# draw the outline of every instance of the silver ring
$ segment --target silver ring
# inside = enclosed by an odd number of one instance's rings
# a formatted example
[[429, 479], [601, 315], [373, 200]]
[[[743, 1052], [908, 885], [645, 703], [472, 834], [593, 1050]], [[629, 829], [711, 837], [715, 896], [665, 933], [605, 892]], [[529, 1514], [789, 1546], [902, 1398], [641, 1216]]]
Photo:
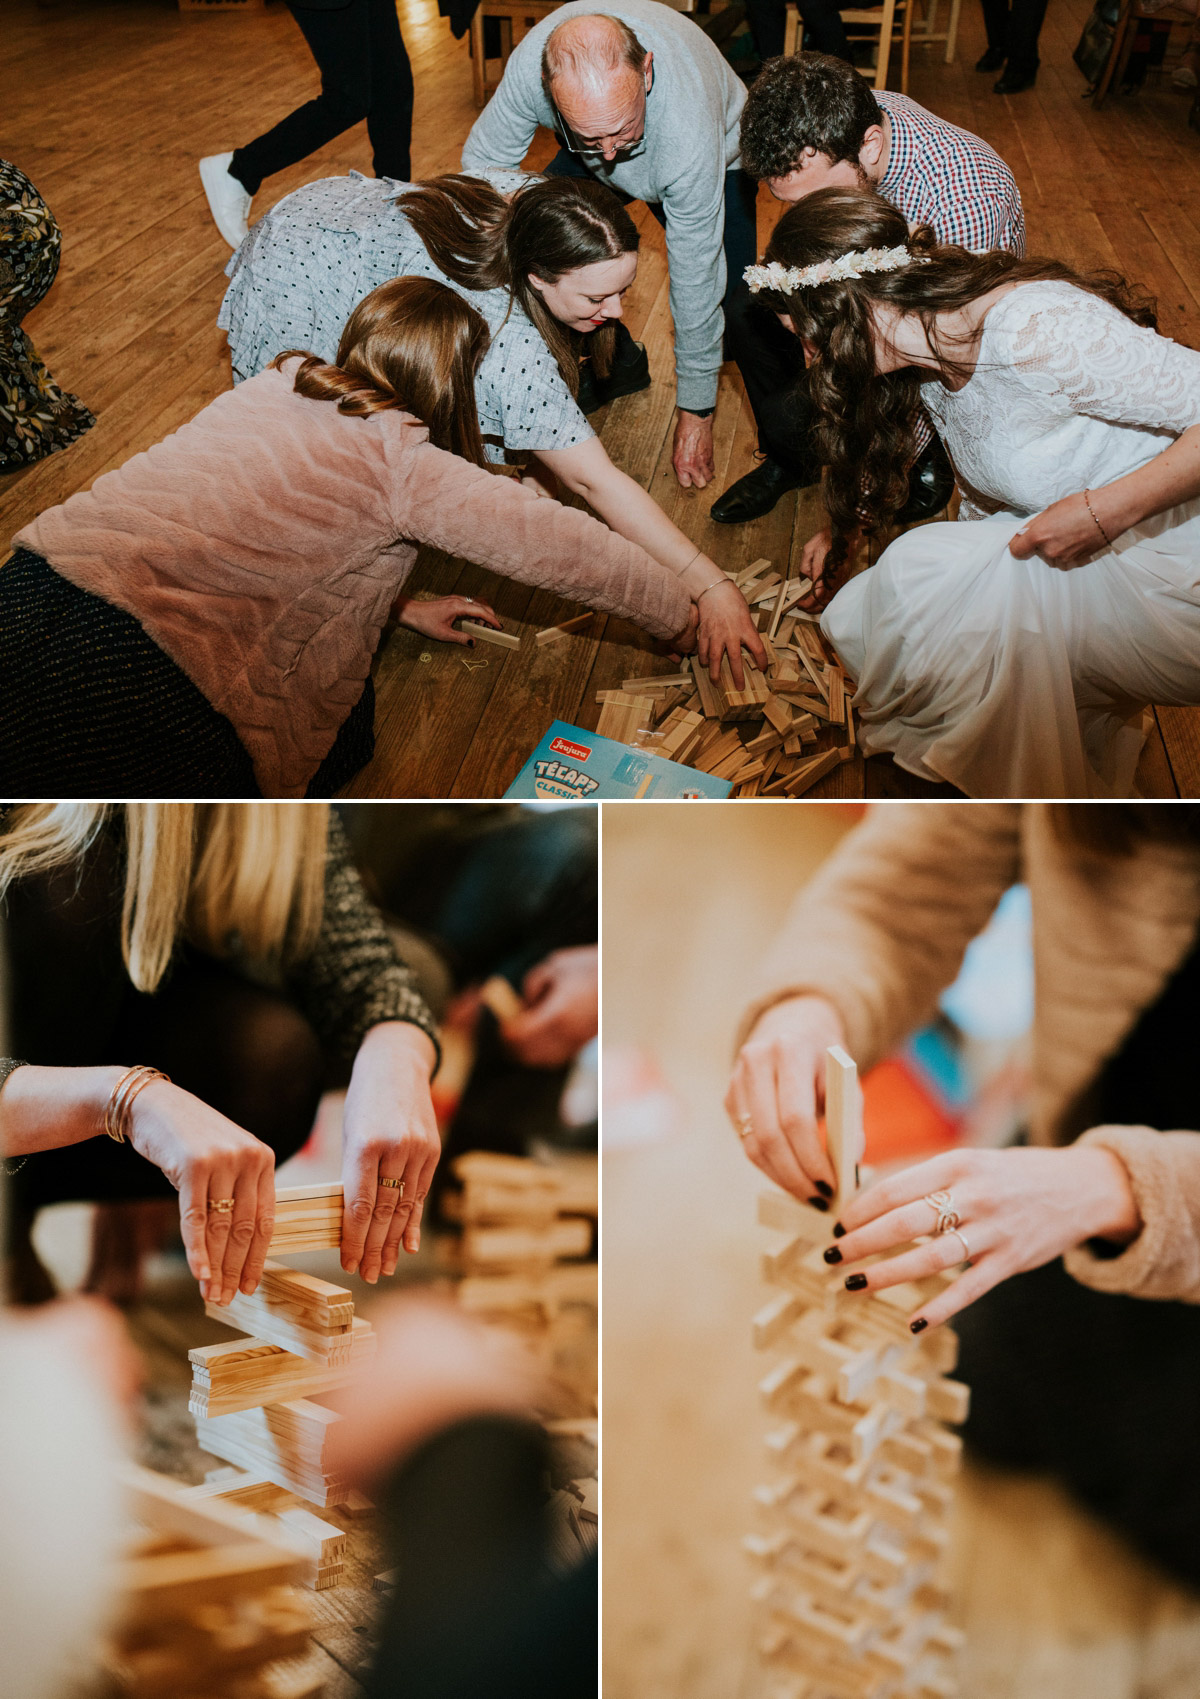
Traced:
[[937, 1215], [934, 1232], [939, 1235], [955, 1231], [959, 1225], [961, 1219], [955, 1208], [951, 1192], [947, 1190], [940, 1190], [925, 1195], [922, 1200], [932, 1207]]
[[968, 1264], [971, 1260], [971, 1251], [966, 1237], [959, 1228], [952, 1228], [948, 1230], [951, 1235], [958, 1238], [963, 1248], [964, 1255], [961, 1261]]
[[404, 1191], [404, 1183], [403, 1179], [397, 1179], [380, 1177], [377, 1182], [380, 1187], [398, 1190], [400, 1197], [403, 1197]]
[[744, 1141], [751, 1133], [753, 1129], [752, 1118], [748, 1113], [738, 1117], [736, 1124], [739, 1138]]

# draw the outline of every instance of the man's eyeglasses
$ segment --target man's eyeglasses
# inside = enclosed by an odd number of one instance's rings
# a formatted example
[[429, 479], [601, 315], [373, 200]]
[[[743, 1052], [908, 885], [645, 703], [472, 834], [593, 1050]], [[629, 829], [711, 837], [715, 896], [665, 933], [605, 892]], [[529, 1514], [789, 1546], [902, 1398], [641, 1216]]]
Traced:
[[[547, 86], [545, 91], [553, 112], [560, 136], [568, 151], [574, 154], [594, 155], [603, 153], [603, 140], [588, 140], [579, 136], [567, 122]], [[641, 140], [640, 136], [618, 144], [618, 151]], [[647, 101], [653, 87], [653, 69], [650, 75], [650, 85], [646, 90]]]

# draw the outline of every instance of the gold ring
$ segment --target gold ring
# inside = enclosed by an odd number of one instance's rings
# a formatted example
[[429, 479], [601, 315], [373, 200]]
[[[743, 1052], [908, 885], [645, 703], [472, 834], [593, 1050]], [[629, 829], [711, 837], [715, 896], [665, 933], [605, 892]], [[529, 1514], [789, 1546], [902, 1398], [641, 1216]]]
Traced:
[[233, 1211], [236, 1201], [232, 1198], [208, 1200], [207, 1209], [209, 1213], [229, 1214]]
[[748, 1113], [738, 1117], [737, 1122], [738, 1135], [741, 1140], [745, 1140], [750, 1135], [753, 1130], [752, 1118]]
[[962, 1245], [964, 1254], [962, 1261], [968, 1263], [971, 1261], [971, 1252], [967, 1239], [960, 1229], [956, 1228], [952, 1228], [948, 1230], [951, 1234], [959, 1239]]
[[934, 1230], [936, 1234], [940, 1235], [956, 1230], [960, 1223], [960, 1217], [955, 1209], [951, 1191], [941, 1190], [925, 1195], [922, 1200], [933, 1208], [938, 1217]]
[[392, 1189], [397, 1189], [402, 1198], [404, 1191], [404, 1180], [398, 1179], [380, 1177], [377, 1184], [381, 1187]]

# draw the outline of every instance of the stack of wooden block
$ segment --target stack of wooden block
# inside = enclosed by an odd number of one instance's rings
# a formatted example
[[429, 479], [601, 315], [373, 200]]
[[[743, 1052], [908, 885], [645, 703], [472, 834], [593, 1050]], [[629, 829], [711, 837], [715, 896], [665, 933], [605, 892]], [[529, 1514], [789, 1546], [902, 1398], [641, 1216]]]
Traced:
[[[600, 690], [599, 734], [732, 782], [734, 797], [801, 795], [856, 752], [855, 726], [846, 674], [815, 620], [794, 606], [811, 588], [810, 580], [785, 578], [763, 558], [740, 573], [727, 575], [742, 591], [755, 613], [769, 660], [766, 672], [760, 672], [744, 653], [745, 686], [736, 690], [727, 659], [723, 660], [720, 681], [715, 686], [694, 656], [687, 670], [657, 677], [625, 679], [620, 691]], [[652, 783], [639, 794], [653, 794]]]
[[306, 1562], [293, 1543], [279, 1538], [260, 1519], [218, 1503], [197, 1502], [193, 1493], [174, 1482], [141, 1469], [128, 1468], [123, 1480], [132, 1532], [130, 1548], [118, 1574], [119, 1610], [102, 1650], [102, 1666], [112, 1689], [132, 1699], [313, 1699], [323, 1690], [320, 1678], [303, 1659], [308, 1652], [311, 1608], [294, 1584], [303, 1577]]
[[[757, 1493], [763, 1526], [745, 1545], [763, 1571], [754, 1591], [764, 1619], [760, 1649], [775, 1679], [771, 1699], [952, 1699], [957, 1692], [949, 1661], [961, 1638], [947, 1624], [943, 1566], [961, 1441], [943, 1425], [966, 1418], [968, 1388], [945, 1377], [956, 1361], [956, 1340], [945, 1327], [914, 1338], [907, 1317], [946, 1279], [852, 1294], [824, 1260], [832, 1219], [773, 1191], [760, 1200], [760, 1221], [788, 1237], [764, 1257], [764, 1276], [777, 1293], [754, 1320], [755, 1344], [777, 1355], [760, 1388], [764, 1405], [781, 1423], [767, 1438], [776, 1476]], [[829, 1052], [828, 1141], [839, 1183], [834, 1212], [854, 1192], [861, 1145], [861, 1105], [853, 1063], [839, 1049]]]
[[189, 1407], [196, 1420], [197, 1442], [203, 1450], [245, 1470], [226, 1471], [194, 1494], [237, 1504], [269, 1518], [279, 1537], [298, 1545], [310, 1561], [306, 1579], [317, 1588], [335, 1585], [342, 1575], [347, 1534], [294, 1503], [296, 1498], [321, 1508], [347, 1504], [353, 1497], [350, 1487], [335, 1474], [328, 1457], [330, 1435], [339, 1418], [318, 1397], [343, 1382], [375, 1345], [370, 1324], [354, 1317], [351, 1291], [276, 1262], [274, 1257], [341, 1244], [342, 1186], [327, 1185], [282, 1189], [276, 1198], [276, 1228], [260, 1287], [250, 1297], [239, 1293], [226, 1308], [207, 1303], [207, 1314], [229, 1326], [244, 1328], [251, 1337], [191, 1351], [193, 1378]]
[[595, 1159], [574, 1158], [567, 1164], [544, 1164], [524, 1158], [472, 1151], [456, 1159], [452, 1169], [461, 1189], [446, 1200], [446, 1212], [461, 1225], [459, 1301], [465, 1309], [484, 1318], [538, 1329], [552, 1321], [566, 1305], [597, 1305], [598, 1266], [591, 1256], [598, 1203], [598, 1177]]

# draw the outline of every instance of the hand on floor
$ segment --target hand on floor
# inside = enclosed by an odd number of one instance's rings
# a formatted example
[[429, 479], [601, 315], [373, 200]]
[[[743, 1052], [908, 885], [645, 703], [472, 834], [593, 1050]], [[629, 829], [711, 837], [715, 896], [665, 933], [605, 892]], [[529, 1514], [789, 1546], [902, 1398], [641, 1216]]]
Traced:
[[680, 485], [686, 488], [704, 488], [715, 477], [715, 467], [712, 417], [702, 417], [681, 409], [677, 414], [673, 446], [673, 465]]
[[435, 640], [472, 646], [475, 640], [468, 634], [455, 629], [453, 621], [466, 617], [500, 630], [503, 625], [492, 608], [484, 602], [459, 594], [428, 600], [401, 597], [391, 610], [398, 622]]
[[742, 649], [746, 649], [757, 666], [764, 671], [768, 663], [767, 654], [742, 592], [730, 580], [704, 591], [697, 605], [699, 612], [698, 653], [701, 664], [707, 668], [714, 684], [719, 680], [722, 658], [728, 658], [735, 687], [742, 690], [745, 682]]

